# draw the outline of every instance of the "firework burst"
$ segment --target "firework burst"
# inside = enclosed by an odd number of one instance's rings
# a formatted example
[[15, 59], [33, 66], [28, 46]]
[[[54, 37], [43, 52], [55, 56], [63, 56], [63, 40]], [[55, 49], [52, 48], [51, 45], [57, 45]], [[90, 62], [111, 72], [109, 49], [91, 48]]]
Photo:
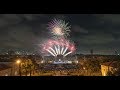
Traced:
[[75, 45], [74, 44], [69, 42], [70, 41], [63, 39], [59, 39], [61, 40], [49, 40], [43, 44], [43, 51], [45, 51], [46, 53], [46, 51], [52, 55], [53, 56], [61, 55], [66, 56], [74, 52], [75, 50]]
[[54, 37], [58, 38], [61, 37], [65, 37], [69, 36], [69, 34], [71, 26], [67, 25], [70, 23], [66, 23], [64, 20], [57, 19], [53, 19], [48, 25], [48, 29], [50, 30]]
[[51, 39], [50, 39], [46, 41], [42, 44], [42, 50], [44, 53], [48, 53], [55, 57], [58, 57], [56, 56], [61, 55], [65, 57], [66, 56], [72, 53], [74, 53], [74, 52], [76, 49], [74, 43], [70, 41], [67, 37], [68, 36], [69, 36], [71, 26], [67, 25], [69, 24], [67, 23], [63, 20], [59, 19], [54, 19], [48, 24], [48, 28], [52, 34], [55, 38]]

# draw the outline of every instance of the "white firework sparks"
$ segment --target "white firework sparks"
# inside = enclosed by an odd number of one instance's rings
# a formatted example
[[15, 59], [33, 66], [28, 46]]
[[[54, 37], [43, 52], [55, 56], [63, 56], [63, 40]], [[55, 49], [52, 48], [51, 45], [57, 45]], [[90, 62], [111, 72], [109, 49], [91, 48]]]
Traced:
[[72, 51], [69, 52], [64, 55], [64, 57], [72, 53]]
[[70, 23], [66, 23], [64, 20], [58, 19], [53, 19], [53, 21], [52, 21], [48, 24], [48, 28], [52, 34], [54, 38], [53, 40], [51, 39], [46, 42], [45, 43], [43, 46], [43, 51], [46, 51], [53, 56], [56, 57], [59, 55], [63, 55], [64, 57], [74, 52], [75, 50], [75, 45], [68, 40], [67, 36], [69, 36], [71, 26], [67, 25]]
[[64, 47], [62, 47], [61, 51], [61, 55], [63, 53]]
[[72, 53], [76, 50], [75, 47], [74, 43], [70, 43], [69, 41], [61, 39], [62, 40], [56, 40], [58, 41], [54, 40], [47, 40], [49, 41], [42, 45], [43, 47], [43, 51], [47, 51], [48, 52], [53, 56], [55, 56], [55, 57], [59, 55], [63, 55], [64, 57]]
[[63, 20], [58, 19], [54, 19], [53, 21], [48, 24], [48, 29], [52, 31], [50, 32], [56, 37], [61, 37], [61, 36], [65, 37], [69, 36], [69, 34], [71, 26], [68, 26], [69, 23], [67, 23]]
[[[67, 47], [64, 49], [64, 47], [60, 47], [60, 46], [57, 47], [57, 46], [54, 46], [54, 48], [51, 47], [48, 49], [45, 50], [48, 51], [51, 55], [56, 57], [57, 55], [63, 55], [64, 57], [72, 53], [72, 51], [68, 51], [68, 47]], [[62, 48], [62, 49], [61, 48]], [[64, 51], [63, 51], [64, 50]]]

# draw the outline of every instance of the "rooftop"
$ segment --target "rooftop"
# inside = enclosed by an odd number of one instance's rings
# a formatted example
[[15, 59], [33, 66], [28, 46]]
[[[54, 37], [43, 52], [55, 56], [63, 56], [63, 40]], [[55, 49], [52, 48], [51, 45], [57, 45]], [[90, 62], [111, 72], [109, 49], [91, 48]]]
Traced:
[[108, 62], [101, 64], [101, 65], [113, 67], [117, 67], [120, 66], [120, 62], [116, 61], [110, 61], [112, 62]]

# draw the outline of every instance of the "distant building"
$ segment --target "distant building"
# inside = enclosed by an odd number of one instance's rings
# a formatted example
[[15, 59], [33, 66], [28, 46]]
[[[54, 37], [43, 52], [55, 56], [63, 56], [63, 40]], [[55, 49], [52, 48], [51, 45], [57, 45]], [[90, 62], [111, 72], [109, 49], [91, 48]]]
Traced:
[[102, 76], [110, 76], [107, 74], [115, 75], [115, 71], [116, 73], [119, 69], [120, 65], [118, 61], [110, 61], [112, 62], [108, 62], [101, 64], [101, 70]]

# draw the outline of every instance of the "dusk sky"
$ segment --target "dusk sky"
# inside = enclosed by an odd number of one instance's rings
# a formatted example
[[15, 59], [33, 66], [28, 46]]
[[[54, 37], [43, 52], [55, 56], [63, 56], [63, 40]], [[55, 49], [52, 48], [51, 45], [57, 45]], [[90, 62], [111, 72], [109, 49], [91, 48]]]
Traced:
[[40, 50], [40, 47], [39, 49], [38, 44], [40, 44], [45, 40], [49, 39], [51, 36], [48, 30], [47, 29], [47, 24], [54, 18], [59, 18], [65, 20], [67, 23], [68, 21], [70, 26], [71, 24], [71, 28], [70, 39], [76, 43], [77, 53], [88, 54], [90, 53], [90, 49], [93, 49], [94, 53], [99, 54], [114, 54], [115, 50], [119, 53], [120, 53], [120, 15], [118, 14], [1, 14], [0, 17], [0, 51], [9, 49], [18, 50], [30, 50], [28, 51]]

